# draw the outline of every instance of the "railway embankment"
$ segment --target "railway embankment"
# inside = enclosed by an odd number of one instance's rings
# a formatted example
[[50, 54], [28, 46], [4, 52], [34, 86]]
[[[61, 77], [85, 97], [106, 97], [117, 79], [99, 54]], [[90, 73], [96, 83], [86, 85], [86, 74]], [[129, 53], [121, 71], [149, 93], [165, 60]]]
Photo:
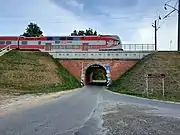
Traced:
[[74, 78], [59, 62], [51, 57], [48, 53], [44, 53], [37, 51], [23, 51], [13, 50], [9, 52], [0, 57], [0, 93], [10, 94], [21, 94], [42, 93], [47, 93], [52, 92], [63, 91], [72, 89], [80, 87], [80, 85], [79, 81]]
[[148, 98], [158, 99], [163, 100], [180, 101], [180, 53], [176, 52], [157, 52], [155, 53], [147, 56], [138, 62], [121, 77], [113, 82], [109, 89], [112, 91], [120, 93], [134, 95], [142, 97], [147, 97], [147, 84], [145, 75], [150, 74], [154, 75], [163, 74], [165, 75], [164, 82], [164, 97], [163, 94], [163, 82], [162, 78], [158, 76], [153, 78], [149, 78], [148, 81]]

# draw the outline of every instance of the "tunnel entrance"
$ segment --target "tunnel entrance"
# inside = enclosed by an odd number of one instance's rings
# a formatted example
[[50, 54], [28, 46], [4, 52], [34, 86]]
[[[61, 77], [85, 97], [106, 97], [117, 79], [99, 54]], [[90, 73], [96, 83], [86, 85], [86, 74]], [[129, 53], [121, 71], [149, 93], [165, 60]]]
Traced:
[[105, 68], [103, 66], [96, 64], [89, 66], [86, 71], [85, 76], [85, 84], [88, 85], [98, 85], [103, 86], [107, 85], [107, 80], [106, 73], [107, 75]]

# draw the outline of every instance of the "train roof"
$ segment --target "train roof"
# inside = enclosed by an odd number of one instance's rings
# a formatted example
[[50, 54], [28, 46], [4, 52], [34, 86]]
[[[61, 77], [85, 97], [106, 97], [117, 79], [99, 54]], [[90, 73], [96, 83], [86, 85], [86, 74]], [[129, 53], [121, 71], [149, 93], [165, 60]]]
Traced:
[[91, 38], [89, 39], [99, 37], [99, 38], [102, 37], [103, 39], [106, 38], [114, 38], [112, 39], [117, 40], [121, 42], [121, 41], [118, 35], [96, 35], [98, 36], [93, 35], [89, 35], [87, 36], [48, 36], [34, 37], [30, 37], [18, 36], [0, 36], [1, 41], [2, 39], [4, 40], [8, 40], [8, 39], [12, 40], [16, 40], [20, 37], [20, 39], [24, 38], [28, 40], [31, 40], [36, 39], [36, 40], [40, 39], [47, 40], [45, 39], [50, 40], [54, 40], [52, 39], [56, 40], [54, 39], [58, 40], [62, 40], [59, 38], [66, 38], [64, 39], [69, 38], [75, 38], [73, 37], [78, 38]]

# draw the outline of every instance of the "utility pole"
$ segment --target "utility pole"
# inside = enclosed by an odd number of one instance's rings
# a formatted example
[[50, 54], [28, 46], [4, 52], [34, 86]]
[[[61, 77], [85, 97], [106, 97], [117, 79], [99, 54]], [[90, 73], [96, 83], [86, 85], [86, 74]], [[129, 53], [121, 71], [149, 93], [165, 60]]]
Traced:
[[[157, 28], [157, 20], [155, 20], [154, 24], [151, 26], [155, 29], [154, 33], [155, 31], [155, 50], [157, 50], [157, 30], [160, 28]], [[159, 18], [160, 20], [160, 17]]]
[[156, 19], [154, 23], [155, 31], [155, 50], [157, 50], [157, 21]]

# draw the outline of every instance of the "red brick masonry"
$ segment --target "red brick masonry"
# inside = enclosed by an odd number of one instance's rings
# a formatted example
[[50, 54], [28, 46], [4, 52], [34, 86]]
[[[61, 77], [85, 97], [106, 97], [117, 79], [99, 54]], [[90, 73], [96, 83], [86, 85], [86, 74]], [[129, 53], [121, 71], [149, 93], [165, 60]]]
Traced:
[[82, 66], [81, 62], [88, 63], [93, 63], [97, 62], [106, 63], [110, 65], [110, 69], [112, 80], [116, 80], [117, 79], [130, 68], [134, 65], [136, 64], [137, 60], [59, 60], [62, 65], [73, 75], [79, 80], [81, 79], [81, 70]]

